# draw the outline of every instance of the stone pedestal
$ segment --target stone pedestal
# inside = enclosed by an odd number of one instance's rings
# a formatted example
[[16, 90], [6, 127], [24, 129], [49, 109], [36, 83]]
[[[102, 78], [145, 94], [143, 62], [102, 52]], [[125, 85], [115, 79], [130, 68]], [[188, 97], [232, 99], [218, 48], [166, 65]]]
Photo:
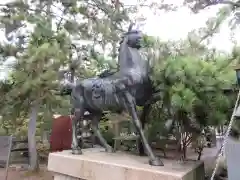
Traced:
[[202, 162], [193, 162], [179, 163], [175, 161], [171, 160], [163, 160], [165, 166], [159, 167], [149, 166], [147, 157], [141, 157], [124, 153], [107, 153], [102, 150], [98, 149], [88, 149], [84, 150], [82, 155], [72, 155], [70, 151], [66, 151], [49, 154], [48, 170], [55, 173], [54, 180], [204, 180], [204, 166]]

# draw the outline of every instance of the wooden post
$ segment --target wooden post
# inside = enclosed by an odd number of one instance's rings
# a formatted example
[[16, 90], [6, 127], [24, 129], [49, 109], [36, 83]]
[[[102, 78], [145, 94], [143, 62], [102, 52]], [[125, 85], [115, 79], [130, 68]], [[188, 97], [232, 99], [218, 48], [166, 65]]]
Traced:
[[5, 180], [7, 180], [8, 175], [8, 171], [9, 163], [11, 155], [12, 143], [12, 134], [9, 138], [9, 148], [8, 153], [7, 157], [8, 155], [7, 159], [5, 173]]

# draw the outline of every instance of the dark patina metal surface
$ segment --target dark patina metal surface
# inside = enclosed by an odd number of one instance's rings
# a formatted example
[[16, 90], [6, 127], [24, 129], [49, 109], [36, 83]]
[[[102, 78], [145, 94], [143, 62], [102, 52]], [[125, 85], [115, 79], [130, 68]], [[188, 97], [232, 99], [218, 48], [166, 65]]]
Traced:
[[103, 113], [103, 111], [108, 110], [116, 112], [128, 111], [132, 118], [132, 120], [140, 137], [141, 141], [146, 153], [149, 157], [149, 161], [151, 165], [159, 166], [164, 165], [154, 154], [144, 134], [142, 124], [137, 115], [136, 106], [144, 106], [152, 92], [152, 85], [148, 74], [149, 70], [148, 61], [141, 57], [139, 50], [141, 47], [142, 32], [132, 30], [132, 25], [130, 25], [128, 31], [124, 36], [120, 44], [118, 60], [119, 70], [115, 73], [103, 74], [98, 77], [86, 79], [78, 82], [74, 85], [71, 86], [71, 101], [73, 105], [74, 115], [72, 123], [72, 154], [81, 154], [81, 141], [78, 141], [77, 136], [77, 122], [83, 118], [85, 111], [88, 111], [92, 116], [92, 127], [95, 134], [107, 152], [113, 152], [113, 148], [109, 146], [98, 129], [98, 125]]

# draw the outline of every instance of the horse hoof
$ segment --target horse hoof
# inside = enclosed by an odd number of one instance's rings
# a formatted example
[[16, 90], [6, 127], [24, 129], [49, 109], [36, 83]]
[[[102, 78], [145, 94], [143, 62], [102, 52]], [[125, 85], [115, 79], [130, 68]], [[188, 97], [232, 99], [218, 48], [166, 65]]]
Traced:
[[110, 148], [106, 148], [106, 152], [109, 153], [113, 153], [114, 152], [113, 148], [109, 147]]
[[81, 149], [72, 149], [72, 154], [77, 155], [81, 155], [82, 153]]
[[152, 166], [164, 166], [163, 162], [159, 159], [157, 158], [156, 158], [152, 160], [149, 160], [149, 164]]
[[139, 156], [146, 156], [148, 155], [144, 152], [139, 152]]

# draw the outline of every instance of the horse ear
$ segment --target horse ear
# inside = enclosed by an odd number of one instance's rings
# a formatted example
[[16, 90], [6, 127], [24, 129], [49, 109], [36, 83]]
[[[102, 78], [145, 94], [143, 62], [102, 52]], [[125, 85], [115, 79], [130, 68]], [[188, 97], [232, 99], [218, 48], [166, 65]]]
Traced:
[[132, 21], [129, 26], [128, 31], [129, 33], [132, 29], [134, 24]]

